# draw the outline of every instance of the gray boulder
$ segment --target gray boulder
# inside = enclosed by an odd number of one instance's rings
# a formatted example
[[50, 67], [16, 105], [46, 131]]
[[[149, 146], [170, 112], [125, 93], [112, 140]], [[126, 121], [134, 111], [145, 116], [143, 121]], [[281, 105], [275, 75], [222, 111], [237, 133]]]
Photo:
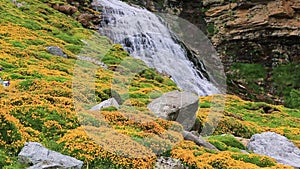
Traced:
[[113, 106], [117, 108], [119, 108], [120, 105], [118, 103], [114, 98], [109, 98], [111, 99], [106, 100], [91, 108], [90, 111], [100, 110], [100, 109], [108, 107]]
[[53, 168], [64, 169], [80, 169], [82, 168], [83, 162], [72, 157], [64, 155], [60, 153], [53, 151], [50, 150], [44, 147], [39, 143], [35, 142], [27, 142], [18, 155], [18, 159], [21, 164], [28, 164], [33, 165], [28, 169], [49, 169]]
[[248, 149], [253, 151], [255, 153], [268, 156], [275, 159], [277, 162], [283, 164], [298, 168], [300, 167], [300, 150], [291, 142], [285, 137], [280, 135], [273, 132], [263, 132], [265, 133], [257, 134], [253, 135], [250, 140], [247, 146]]
[[164, 94], [160, 97], [152, 101], [148, 106], [149, 110], [151, 110], [154, 114], [160, 118], [168, 120], [180, 122], [185, 130], [191, 130], [195, 122], [196, 118], [196, 113], [198, 109], [198, 104], [199, 100], [198, 96], [192, 93], [184, 91], [183, 92], [175, 91], [171, 91], [173, 92], [166, 93]]
[[56, 46], [48, 46], [47, 49], [48, 52], [54, 55], [59, 56], [66, 58], [68, 58], [68, 56], [64, 53], [60, 47]]

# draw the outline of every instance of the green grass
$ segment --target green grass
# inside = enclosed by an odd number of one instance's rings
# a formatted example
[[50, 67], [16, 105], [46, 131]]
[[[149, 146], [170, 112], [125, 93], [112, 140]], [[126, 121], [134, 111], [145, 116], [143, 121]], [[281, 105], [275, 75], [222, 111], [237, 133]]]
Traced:
[[223, 150], [227, 150], [230, 148], [228, 147], [242, 149], [246, 149], [246, 147], [240, 142], [233, 137], [235, 136], [229, 135], [219, 135], [217, 136], [211, 136], [207, 138], [208, 141], [214, 145], [219, 149], [225, 151]]
[[270, 167], [275, 165], [275, 163], [267, 158], [263, 158], [259, 156], [249, 157], [249, 155], [243, 154], [237, 154], [239, 155], [235, 154], [237, 155], [232, 155], [232, 159], [233, 158], [237, 160], [240, 160], [245, 162], [254, 164], [260, 167]]
[[[138, 142], [158, 153], [170, 152], [170, 144], [163, 139], [152, 139], [148, 137], [144, 138], [144, 135], [150, 136], [165, 137], [171, 140], [176, 140], [176, 134], [180, 135], [181, 127], [177, 124], [170, 126], [169, 122], [156, 119], [151, 123], [139, 123], [133, 120], [129, 122], [123, 119], [114, 121], [116, 116], [110, 115], [117, 112], [143, 119], [147, 117], [155, 118], [153, 114], [147, 110], [146, 106], [152, 100], [171, 90], [178, 89], [173, 81], [157, 72], [152, 68], [148, 68], [142, 61], [133, 58], [119, 45], [112, 45], [110, 40], [82, 27], [76, 20], [51, 8], [46, 4], [36, 0], [24, 0], [24, 7], [18, 8], [8, 0], [1, 0], [0, 5], [0, 22], [1, 26], [0, 33], [0, 66], [5, 68], [0, 74], [1, 78], [11, 80], [12, 84], [9, 88], [1, 88], [0, 93], [1, 100], [0, 125], [0, 141], [4, 142], [0, 147], [0, 168], [27, 168], [17, 163], [17, 155], [26, 140], [36, 140], [51, 149], [74, 157], [83, 160], [86, 168], [130, 168], [130, 165], [124, 166], [113, 164], [109, 156], [94, 157], [98, 150], [81, 150], [94, 142], [86, 140], [75, 132], [68, 135], [78, 139], [76, 148], [67, 144], [75, 140], [67, 139], [63, 142], [58, 141], [70, 131], [77, 130], [80, 125], [97, 127], [105, 125], [108, 121], [100, 120], [91, 114], [83, 113], [76, 114], [74, 103], [75, 97], [84, 100], [82, 105], [77, 105], [81, 111], [92, 106], [91, 100], [99, 102], [112, 97], [125, 104], [118, 111], [114, 106], [103, 109], [107, 112], [107, 117], [112, 119], [115, 129], [123, 132]], [[285, 126], [285, 135], [289, 138], [300, 140], [298, 135], [293, 134], [293, 128], [299, 128], [297, 121], [300, 112], [293, 109], [286, 109], [278, 113], [280, 118], [275, 115], [263, 115], [260, 108], [265, 103], [242, 104], [237, 100], [227, 107], [225, 111], [241, 116], [246, 120], [262, 126], [272, 127]], [[76, 78], [84, 78], [92, 72], [88, 71], [96, 67], [95, 82], [95, 99], [90, 89], [73, 98], [72, 87], [75, 75], [74, 70], [79, 67], [83, 69], [82, 77]], [[238, 135], [248, 137], [257, 132], [254, 126], [250, 126], [232, 117], [226, 117], [225, 124], [226, 131], [233, 131]], [[227, 135], [225, 136], [213, 136], [209, 138], [220, 149], [234, 152], [244, 148], [238, 141]], [[109, 70], [103, 69], [85, 61], [77, 61], [75, 55], [91, 57], [107, 64]], [[248, 81], [254, 80], [259, 76], [264, 77], [264, 72], [254, 71], [255, 67], [241, 65], [236, 67], [242, 71], [244, 75], [255, 74]], [[68, 59], [52, 55], [46, 51], [46, 46], [58, 46], [71, 57]], [[200, 103], [200, 108], [211, 108], [211, 104], [208, 100]], [[63, 0], [57, 0], [49, 2], [44, 0], [43, 2], [63, 4]], [[197, 156], [201, 156], [201, 151], [193, 153]], [[79, 87], [85, 88], [87, 84], [83, 83]], [[174, 133], [167, 133], [166, 131], [174, 130]], [[214, 151], [204, 150], [208, 152], [214, 154]], [[224, 132], [222, 127], [218, 132]]]

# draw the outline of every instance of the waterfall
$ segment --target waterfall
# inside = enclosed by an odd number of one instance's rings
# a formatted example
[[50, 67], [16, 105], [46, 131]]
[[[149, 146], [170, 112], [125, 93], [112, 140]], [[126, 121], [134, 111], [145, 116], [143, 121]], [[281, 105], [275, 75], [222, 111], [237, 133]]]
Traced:
[[187, 52], [177, 41], [174, 37], [171, 32], [161, 19], [154, 14], [145, 9], [131, 6], [123, 2], [116, 0], [97, 0], [102, 5], [103, 9], [102, 13], [103, 17], [100, 30], [101, 35], [107, 36], [115, 43], [121, 44], [133, 57], [143, 60], [148, 66], [154, 68], [158, 71], [170, 75], [171, 79], [176, 83], [179, 88], [196, 93], [201, 96], [219, 93], [219, 90], [198, 71], [193, 64], [187, 57]]

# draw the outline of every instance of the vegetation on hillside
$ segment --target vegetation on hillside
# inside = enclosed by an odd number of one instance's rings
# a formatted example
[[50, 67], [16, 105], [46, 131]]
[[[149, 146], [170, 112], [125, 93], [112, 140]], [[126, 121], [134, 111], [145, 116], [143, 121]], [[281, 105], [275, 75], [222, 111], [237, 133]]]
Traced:
[[[278, 65], [270, 70], [262, 64], [247, 63], [234, 63], [230, 68], [228, 75], [227, 75], [230, 88], [231, 91], [237, 91], [243, 95], [250, 100], [262, 100], [266, 101], [270, 103], [283, 103], [286, 107], [295, 108], [300, 108], [300, 104], [299, 100], [300, 92], [299, 87], [300, 81], [300, 77], [299, 73], [300, 69], [300, 65], [297, 63], [292, 63], [282, 64]], [[273, 92], [273, 96], [268, 95], [266, 92], [266, 88], [270, 88]], [[270, 83], [272, 85], [267, 86], [266, 83]]]
[[[166, 92], [178, 89], [170, 79], [149, 68], [141, 61], [133, 58], [119, 45], [114, 45], [107, 39], [90, 30], [84, 28], [72, 18], [53, 9], [43, 2], [36, 0], [22, 0], [23, 4], [20, 8], [9, 0], [0, 0], [0, 65], [3, 69], [0, 73], [0, 77], [4, 80], [9, 80], [11, 84], [8, 88], [0, 85], [0, 168], [25, 168], [17, 163], [17, 155], [26, 141], [36, 141], [51, 149], [84, 161], [84, 168], [151, 168], [158, 155], [170, 156], [180, 159], [187, 165], [193, 168], [204, 166], [208, 168], [229, 168], [233, 165], [237, 168], [243, 168], [247, 166], [251, 168], [268, 167], [273, 168], [289, 168], [278, 164], [273, 159], [252, 154], [246, 155], [238, 151], [245, 147], [232, 137], [208, 137], [207, 139], [223, 151], [217, 152], [208, 150], [188, 141], [183, 141], [181, 134], [182, 127], [177, 123], [156, 118], [146, 107], [149, 102]], [[300, 136], [299, 129], [299, 111], [282, 107], [258, 103], [247, 102], [233, 96], [229, 96], [226, 105], [224, 114], [214, 134], [221, 134], [226, 133], [249, 138], [252, 134], [263, 131], [275, 131], [286, 136], [299, 145]], [[94, 104], [114, 96], [122, 105], [120, 109], [110, 107], [100, 111], [88, 111]], [[211, 108], [210, 96], [201, 98], [200, 107], [198, 114], [198, 123], [202, 126], [206, 123], [205, 119]], [[46, 46], [59, 46], [70, 58], [65, 58], [53, 55], [47, 52]], [[78, 60], [76, 56], [83, 56], [103, 61], [107, 66], [107, 70], [88, 61]], [[270, 114], [263, 114], [265, 105], [277, 109]]]

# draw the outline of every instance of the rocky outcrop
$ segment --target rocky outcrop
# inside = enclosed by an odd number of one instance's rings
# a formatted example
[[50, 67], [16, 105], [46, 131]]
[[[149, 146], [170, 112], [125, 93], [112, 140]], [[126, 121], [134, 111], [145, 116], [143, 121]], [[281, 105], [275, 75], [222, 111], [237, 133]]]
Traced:
[[66, 156], [56, 152], [49, 150], [44, 147], [39, 143], [35, 142], [26, 142], [25, 145], [22, 149], [18, 156], [18, 159], [21, 164], [28, 164], [32, 166], [28, 168], [31, 169], [49, 169], [53, 168], [66, 169], [81, 169], [83, 162], [76, 159], [72, 157]]
[[93, 14], [89, 13], [83, 13], [81, 14], [76, 18], [84, 27], [97, 30], [99, 27], [99, 25], [101, 21], [101, 17], [98, 15]]
[[242, 80], [233, 80], [229, 77], [229, 91], [240, 96], [245, 99], [249, 99], [249, 92], [255, 100], [264, 101], [268, 101], [273, 100], [273, 103], [283, 104], [282, 95], [278, 95], [279, 91], [273, 85], [274, 82], [272, 70], [281, 65], [294, 62], [299, 63], [300, 59], [299, 55], [300, 47], [299, 43], [300, 41], [300, 4], [298, 0], [237, 0], [233, 1], [225, 0], [203, 0], [203, 7], [205, 14], [205, 19], [208, 26], [208, 33], [212, 42], [222, 57], [228, 77], [242, 75], [237, 72], [230, 70], [233, 63], [259, 64], [266, 68], [267, 73], [265, 79], [261, 79], [254, 82], [257, 88], [262, 88], [262, 92], [257, 92], [258, 89], [253, 89], [253, 85], [249, 85]]
[[167, 93], [166, 93], [160, 97], [152, 101], [148, 106], [148, 107], [157, 117], [168, 120], [180, 122], [185, 130], [191, 130], [194, 125], [196, 118], [196, 113], [198, 109], [198, 105], [199, 99], [195, 94], [189, 92], [183, 91], [185, 92], [174, 91]]
[[54, 9], [67, 15], [69, 15], [73, 17], [85, 27], [91, 29], [98, 30], [101, 20], [101, 14], [100, 10], [96, 4], [96, 6], [89, 0], [68, 0], [64, 3], [50, 2], [48, 2], [48, 5]]
[[299, 60], [299, 48], [300, 23], [299, 19], [300, 13], [300, 3], [296, 0], [276, 0], [272, 1], [268, 0], [261, 1], [251, 0], [240, 0], [234, 3], [207, 0], [204, 4], [207, 9], [205, 13], [207, 22], [213, 24], [215, 31], [212, 36], [212, 41], [216, 46], [227, 54], [236, 55], [237, 59], [230, 58], [231, 56], [227, 55], [226, 61], [233, 60], [233, 61], [256, 62], [261, 62], [270, 66], [276, 64], [274, 59], [269, 59], [279, 54], [285, 54], [288, 58], [280, 58], [281, 60], [276, 61], [281, 62]]
[[291, 142], [285, 137], [280, 135], [273, 132], [264, 132], [266, 133], [256, 134], [251, 137], [250, 141], [247, 146], [248, 149], [253, 151], [255, 153], [268, 156], [273, 158], [278, 161], [277, 162], [288, 165], [298, 168], [300, 168], [300, 150]]
[[56, 4], [52, 6], [53, 8], [61, 12], [66, 14], [71, 15], [77, 12], [78, 10], [78, 8], [74, 6], [68, 5], [58, 5]]

